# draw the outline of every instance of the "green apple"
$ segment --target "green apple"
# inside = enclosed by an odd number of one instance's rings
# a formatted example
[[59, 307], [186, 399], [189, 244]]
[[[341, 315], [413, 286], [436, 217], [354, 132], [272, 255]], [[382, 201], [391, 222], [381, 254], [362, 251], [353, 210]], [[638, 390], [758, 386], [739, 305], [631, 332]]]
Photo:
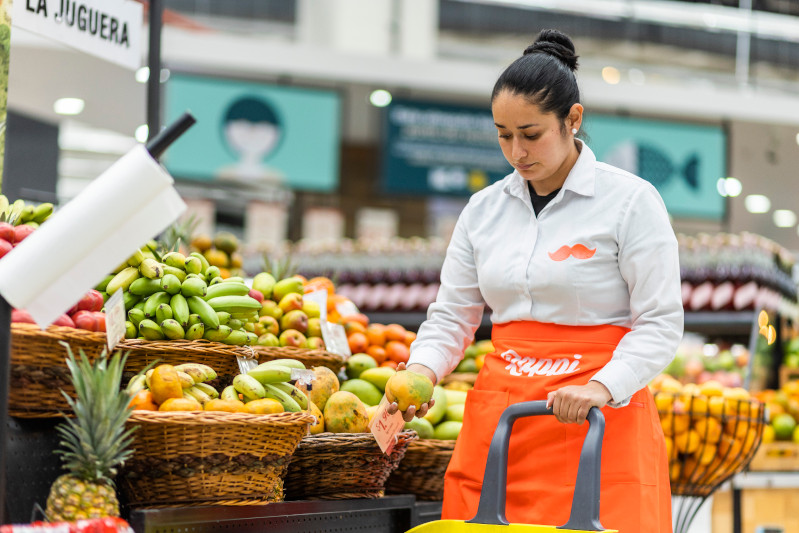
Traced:
[[276, 301], [280, 301], [288, 294], [295, 293], [302, 296], [304, 292], [303, 283], [301, 279], [296, 277], [289, 277], [276, 282], [272, 290], [272, 298]]
[[275, 278], [269, 272], [262, 272], [253, 277], [252, 288], [262, 293], [265, 299], [269, 300], [272, 296], [274, 286], [276, 282]]

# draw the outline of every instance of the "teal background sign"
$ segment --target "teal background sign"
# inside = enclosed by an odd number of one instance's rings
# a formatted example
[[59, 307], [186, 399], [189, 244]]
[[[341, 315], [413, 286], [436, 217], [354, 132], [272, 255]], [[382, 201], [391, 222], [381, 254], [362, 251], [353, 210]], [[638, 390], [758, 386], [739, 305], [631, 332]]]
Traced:
[[198, 120], [165, 155], [164, 164], [173, 176], [179, 179], [224, 181], [302, 190], [331, 191], [337, 188], [339, 180], [340, 130], [340, 105], [338, 93], [328, 91], [272, 86], [261, 83], [173, 74], [168, 81], [166, 95], [166, 123], [172, 122], [188, 108]]
[[438, 195], [467, 196], [504, 177], [513, 170], [504, 158], [498, 144], [497, 134], [490, 108], [468, 107], [400, 100], [395, 100], [385, 108], [383, 128], [382, 188], [385, 193], [394, 194]]
[[599, 160], [626, 170], [651, 182], [659, 191], [670, 214], [675, 217], [717, 219], [723, 218], [725, 202], [716, 189], [717, 179], [726, 176], [726, 136], [723, 128], [672, 122], [594, 115], [587, 115], [582, 128], [588, 133], [588, 144]]

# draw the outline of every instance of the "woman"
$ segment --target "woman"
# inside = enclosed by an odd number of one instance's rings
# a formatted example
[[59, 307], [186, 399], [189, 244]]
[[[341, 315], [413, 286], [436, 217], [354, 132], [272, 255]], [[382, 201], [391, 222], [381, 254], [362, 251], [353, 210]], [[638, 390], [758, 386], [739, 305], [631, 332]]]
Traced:
[[511, 523], [564, 524], [568, 518], [587, 411], [593, 406], [601, 407], [607, 421], [602, 460], [601, 524], [625, 533], [671, 532], [671, 502], [665, 442], [654, 403], [646, 385], [671, 361], [682, 335], [683, 321], [676, 239], [660, 196], [648, 181], [598, 161], [586, 144], [576, 139], [584, 115], [576, 79], [577, 57], [569, 36], [547, 29], [497, 80], [490, 102], [502, 152], [515, 171], [472, 197], [459, 218], [442, 269], [440, 291], [413, 343], [408, 369], [425, 374], [436, 383], [456, 367], [480, 322], [485, 303], [492, 309], [492, 338], [496, 351], [488, 356], [467, 401], [464, 424], [446, 476], [442, 518], [471, 519], [476, 512], [488, 447], [501, 412], [511, 403], [546, 399], [555, 417], [528, 417], [515, 423], [510, 443], [508, 476], [507, 517]]

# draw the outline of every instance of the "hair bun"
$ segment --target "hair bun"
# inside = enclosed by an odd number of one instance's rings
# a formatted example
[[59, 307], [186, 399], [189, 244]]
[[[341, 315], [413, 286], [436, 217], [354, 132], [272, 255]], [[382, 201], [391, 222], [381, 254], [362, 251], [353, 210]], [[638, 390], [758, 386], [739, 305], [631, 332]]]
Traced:
[[553, 56], [567, 66], [571, 71], [575, 71], [578, 66], [578, 57], [575, 53], [576, 50], [572, 41], [566, 34], [554, 29], [545, 29], [540, 32], [535, 42], [524, 50], [524, 55], [535, 53], [544, 53]]

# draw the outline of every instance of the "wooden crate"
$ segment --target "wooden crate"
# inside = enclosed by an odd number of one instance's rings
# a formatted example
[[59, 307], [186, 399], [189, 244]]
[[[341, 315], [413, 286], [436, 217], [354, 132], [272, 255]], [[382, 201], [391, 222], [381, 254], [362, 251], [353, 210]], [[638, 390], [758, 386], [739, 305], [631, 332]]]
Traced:
[[751, 462], [748, 468], [753, 471], [799, 471], [799, 445], [792, 442], [774, 442], [766, 444], [766, 443], [761, 444]]
[[[755, 533], [761, 531], [778, 531], [786, 533], [799, 531], [799, 515], [796, 511], [797, 488], [747, 488], [742, 490], [741, 512], [742, 532], [747, 533]], [[733, 510], [731, 492], [727, 490], [719, 490], [712, 496], [712, 533], [728, 533], [733, 530]]]

